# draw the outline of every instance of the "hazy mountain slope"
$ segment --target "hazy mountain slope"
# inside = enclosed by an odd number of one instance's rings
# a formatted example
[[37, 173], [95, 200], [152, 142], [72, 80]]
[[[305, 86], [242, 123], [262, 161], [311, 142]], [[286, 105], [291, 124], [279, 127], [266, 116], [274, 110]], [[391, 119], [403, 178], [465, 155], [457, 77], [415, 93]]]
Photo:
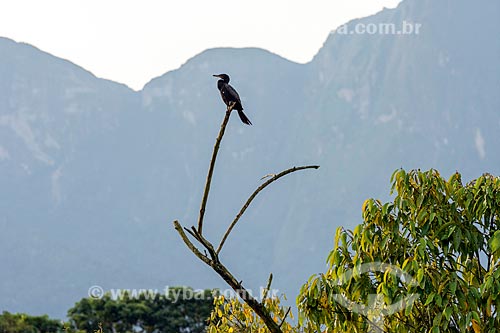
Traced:
[[500, 174], [499, 157], [494, 148], [500, 144], [500, 79], [499, 2], [491, 0], [477, 4], [463, 0], [406, 0], [397, 8], [347, 24], [412, 21], [423, 25], [419, 35], [330, 35], [315, 59], [302, 66], [260, 49], [212, 49], [195, 56], [180, 68], [151, 81], [138, 94], [122, 85], [100, 79], [70, 63], [23, 44], [0, 38], [0, 227], [0, 256], [2, 278], [0, 282], [0, 309], [61, 315], [94, 284], [109, 288], [162, 288], [167, 285], [186, 284], [201, 288], [225, 285], [186, 250], [171, 226], [173, 218], [188, 226], [195, 223], [211, 150], [225, 110], [217, 90], [213, 73], [229, 72], [253, 126], [249, 127], [232, 117], [221, 148], [208, 205], [205, 229], [210, 239], [218, 238], [248, 195], [261, 183], [260, 177], [299, 164], [321, 164], [321, 169], [288, 175], [259, 196], [235, 230], [223, 253], [223, 260], [254, 290], [264, 283], [270, 270], [276, 275], [274, 284], [293, 299], [300, 285], [309, 275], [322, 269], [336, 226], [352, 226], [360, 221], [360, 205], [368, 196], [387, 197], [389, 176], [395, 168], [438, 168], [446, 175], [459, 169], [469, 179], [485, 171]]
[[[496, 37], [500, 27], [497, 19], [500, 13], [500, 5], [492, 0], [476, 7], [467, 1], [441, 1], [405, 1], [396, 10], [387, 10], [375, 16], [360, 21], [366, 23], [395, 22], [399, 24], [404, 20], [422, 24], [421, 31], [418, 35], [385, 36], [353, 35], [332, 35], [312, 62], [320, 85], [314, 96], [327, 97], [316, 110], [320, 114], [327, 110], [342, 109], [344, 113], [333, 113], [329, 120], [335, 126], [341, 127], [356, 118], [358, 123], [354, 130], [342, 137], [333, 139], [337, 142], [341, 139], [350, 144], [356, 139], [379, 147], [389, 148], [397, 166], [408, 159], [409, 164], [419, 163], [425, 166], [439, 166], [453, 169], [458, 168], [470, 176], [477, 171], [479, 164], [492, 166], [497, 159], [496, 154], [478, 148], [477, 137], [482, 137], [488, 146], [493, 147], [499, 139], [495, 125], [499, 124], [498, 106], [500, 102], [499, 92], [500, 88], [499, 69], [495, 61], [500, 53], [500, 40]], [[426, 151], [433, 154], [422, 159], [418, 154], [407, 154], [407, 150]], [[386, 139], [395, 136], [399, 139], [390, 141]], [[386, 154], [382, 154], [382, 159], [391, 158]], [[355, 20], [350, 26], [360, 22]]]
[[[1, 191], [0, 210], [2, 278], [0, 282], [1, 308], [6, 309], [56, 313], [60, 316], [71, 301], [70, 295], [82, 294], [73, 288], [85, 281], [103, 266], [117, 266], [98, 251], [121, 222], [114, 217], [107, 219], [108, 210], [120, 205], [113, 196], [113, 191], [122, 191], [107, 185], [114, 179], [121, 181], [130, 166], [130, 151], [139, 150], [130, 139], [130, 126], [143, 119], [139, 114], [140, 97], [123, 85], [100, 79], [67, 61], [56, 58], [33, 47], [0, 38], [0, 183]], [[100, 229], [106, 239], [99, 239]]]

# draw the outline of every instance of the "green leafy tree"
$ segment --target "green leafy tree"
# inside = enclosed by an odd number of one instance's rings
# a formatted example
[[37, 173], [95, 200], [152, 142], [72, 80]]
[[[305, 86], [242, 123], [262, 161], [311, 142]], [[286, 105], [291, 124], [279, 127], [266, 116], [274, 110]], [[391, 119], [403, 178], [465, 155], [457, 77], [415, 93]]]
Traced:
[[[364, 222], [352, 231], [339, 228], [335, 238], [335, 246], [328, 258], [329, 268], [326, 273], [312, 276], [302, 288], [298, 300], [299, 309], [309, 328], [331, 332], [363, 332], [367, 331], [406, 332], [498, 332], [500, 325], [498, 314], [500, 307], [500, 178], [486, 174], [464, 186], [460, 174], [456, 173], [446, 182], [435, 169], [425, 172], [397, 170], [391, 178], [392, 192], [396, 194], [393, 201], [383, 204], [378, 200], [368, 199], [363, 205], [362, 210]], [[362, 270], [363, 264], [378, 263], [379, 269]], [[387, 311], [390, 304], [401, 304], [400, 311]], [[412, 300], [407, 295], [417, 295]]]
[[98, 331], [101, 327], [103, 332], [118, 332], [122, 333], [133, 332], [157, 333], [168, 332], [179, 332], [200, 333], [205, 330], [208, 318], [212, 309], [213, 297], [210, 290], [196, 292], [190, 288], [179, 287], [169, 289], [169, 295], [143, 293], [136, 297], [125, 293], [118, 299], [113, 299], [108, 292], [101, 299], [85, 298], [78, 302], [67, 312], [72, 328], [89, 332]]
[[46, 315], [42, 316], [32, 316], [25, 314], [14, 314], [4, 311], [0, 316], [0, 333], [60, 333], [64, 331], [63, 323], [57, 320], [51, 319]]

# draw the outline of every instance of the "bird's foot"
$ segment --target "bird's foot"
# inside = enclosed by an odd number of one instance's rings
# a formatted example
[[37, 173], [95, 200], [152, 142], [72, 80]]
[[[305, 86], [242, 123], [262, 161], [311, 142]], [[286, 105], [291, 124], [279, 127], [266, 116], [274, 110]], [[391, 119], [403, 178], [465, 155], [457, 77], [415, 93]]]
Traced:
[[232, 104], [228, 105], [227, 110], [227, 112], [231, 112], [236, 105], [236, 102], [232, 102], [230, 103]]

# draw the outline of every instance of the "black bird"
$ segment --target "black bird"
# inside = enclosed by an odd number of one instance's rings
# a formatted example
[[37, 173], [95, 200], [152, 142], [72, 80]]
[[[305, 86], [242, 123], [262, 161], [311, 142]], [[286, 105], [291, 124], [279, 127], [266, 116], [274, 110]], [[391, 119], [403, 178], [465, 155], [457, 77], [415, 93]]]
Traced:
[[236, 103], [233, 109], [237, 110], [240, 118], [243, 123], [248, 125], [252, 125], [251, 121], [247, 117], [244, 113], [240, 98], [238, 94], [234, 88], [229, 84], [230, 79], [227, 74], [220, 74], [212, 76], [220, 78], [217, 83], [217, 86], [220, 92], [223, 102], [229, 107], [233, 102]]

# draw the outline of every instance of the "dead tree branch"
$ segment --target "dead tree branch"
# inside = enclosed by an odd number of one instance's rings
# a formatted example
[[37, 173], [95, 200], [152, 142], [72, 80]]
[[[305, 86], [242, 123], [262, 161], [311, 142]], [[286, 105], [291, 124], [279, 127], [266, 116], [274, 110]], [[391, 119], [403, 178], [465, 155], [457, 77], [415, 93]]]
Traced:
[[266, 187], [275, 181], [284, 176], [290, 173], [301, 170], [313, 168], [318, 170], [319, 166], [315, 165], [310, 166], [306, 166], [296, 167], [291, 168], [274, 175], [268, 180], [258, 187], [247, 200], [233, 221], [228, 228], [221, 241], [217, 249], [216, 253], [219, 254], [227, 238], [234, 227], [249, 206], [253, 200], [258, 194], [260, 192]]
[[224, 134], [231, 112], [235, 105], [235, 102], [229, 106], [227, 110], [219, 131], [213, 150], [212, 157], [210, 163], [207, 177], [201, 204], [198, 221], [198, 233], [202, 235], [203, 223], [204, 215], [210, 189], [211, 182], [217, 156], [222, 138]]
[[204, 255], [196, 248], [185, 234], [183, 229], [177, 220], [173, 222], [175, 230], [179, 233], [182, 239], [186, 245], [197, 257], [208, 265], [211, 265], [211, 259]]
[[175, 230], [178, 232], [185, 244], [198, 258], [204, 262], [220, 275], [219, 276], [236, 292], [241, 299], [247, 303], [264, 322], [271, 332], [276, 333], [282, 333], [280, 327], [269, 314], [264, 305], [265, 304], [256, 300], [229, 271], [219, 260], [210, 242], [203, 240], [207, 243], [207, 247], [211, 248], [210, 254], [210, 258], [203, 254], [194, 246], [185, 233], [184, 230], [189, 231], [189, 233], [193, 235], [193, 231], [191, 230], [182, 228], [177, 220], [173, 222]]
[[[203, 220], [217, 155], [219, 150], [220, 144], [232, 110], [235, 104], [233, 103], [227, 110], [214, 146], [200, 208], [198, 223], [198, 227], [183, 228], [176, 219], [173, 223], [174, 227], [189, 250], [202, 261], [213, 269], [238, 295], [263, 321], [269, 330], [273, 333], [282, 333], [281, 326], [287, 317], [289, 309], [279, 325], [273, 318], [265, 306], [265, 299], [269, 291], [272, 280], [272, 273], [270, 277], [263, 298], [261, 302], [257, 301], [229, 271], [220, 261], [218, 256], [224, 243], [228, 237], [231, 231], [259, 192], [276, 180], [290, 173], [305, 169], [314, 168], [316, 169], [320, 166], [311, 165], [291, 168], [274, 175], [255, 190], [245, 203], [236, 217], [230, 225], [216, 251], [213, 244], [202, 235], [203, 225]], [[186, 232], [190, 235], [204, 248], [204, 254], [193, 244], [187, 235]]]
[[279, 326], [281, 329], [281, 327], [285, 321], [291, 309], [291, 307], [288, 307], [288, 309], [285, 314]]

